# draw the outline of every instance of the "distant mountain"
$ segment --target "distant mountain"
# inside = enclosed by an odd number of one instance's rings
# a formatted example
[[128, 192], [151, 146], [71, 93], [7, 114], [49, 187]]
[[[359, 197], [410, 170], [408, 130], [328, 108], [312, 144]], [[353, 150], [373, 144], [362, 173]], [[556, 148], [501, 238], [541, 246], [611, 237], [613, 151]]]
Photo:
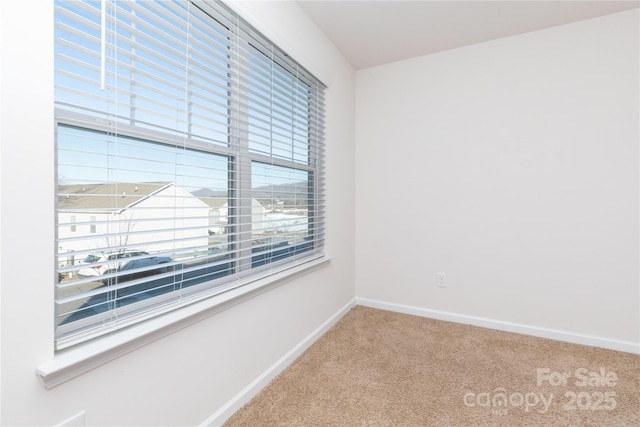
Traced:
[[201, 188], [201, 189], [191, 192], [191, 194], [198, 198], [215, 197], [227, 197], [228, 194], [227, 191], [216, 191], [209, 188]]
[[306, 199], [308, 196], [309, 187], [306, 181], [291, 183], [276, 185], [271, 185], [259, 187], [252, 189], [252, 197], [259, 200], [262, 199], [275, 199], [279, 200]]
[[[272, 198], [278, 200], [305, 200], [308, 196], [308, 184], [305, 180], [300, 182], [282, 184], [262, 186], [252, 189], [252, 198], [259, 200], [271, 200]], [[192, 192], [193, 195], [199, 198], [214, 197], [227, 197], [227, 192], [225, 191], [214, 190], [209, 188], [202, 188]]]

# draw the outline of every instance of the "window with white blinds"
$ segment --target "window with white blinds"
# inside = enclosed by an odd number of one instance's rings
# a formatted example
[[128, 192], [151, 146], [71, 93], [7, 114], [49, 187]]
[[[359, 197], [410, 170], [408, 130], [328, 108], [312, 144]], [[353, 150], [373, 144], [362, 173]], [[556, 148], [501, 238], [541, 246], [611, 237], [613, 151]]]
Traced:
[[57, 167], [56, 242], [56, 349], [62, 349], [204, 298], [210, 297], [322, 256], [324, 243], [324, 200], [323, 195], [324, 123], [324, 85], [220, 2], [209, 1], [55, 0], [55, 99]]

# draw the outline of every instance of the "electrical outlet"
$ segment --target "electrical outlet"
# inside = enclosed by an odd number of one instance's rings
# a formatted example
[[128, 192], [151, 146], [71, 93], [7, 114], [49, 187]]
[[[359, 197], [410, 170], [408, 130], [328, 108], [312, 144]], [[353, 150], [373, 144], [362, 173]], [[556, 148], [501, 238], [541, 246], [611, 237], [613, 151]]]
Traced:
[[436, 283], [438, 287], [447, 287], [446, 278], [446, 273], [437, 273], [437, 279]]

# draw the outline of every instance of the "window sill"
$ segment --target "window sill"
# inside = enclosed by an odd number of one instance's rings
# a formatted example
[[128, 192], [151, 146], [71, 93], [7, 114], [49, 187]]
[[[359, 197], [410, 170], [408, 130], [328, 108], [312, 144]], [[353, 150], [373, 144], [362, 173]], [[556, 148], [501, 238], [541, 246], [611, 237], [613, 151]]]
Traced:
[[290, 280], [324, 266], [330, 261], [329, 257], [323, 256], [266, 277], [207, 299], [202, 300], [116, 332], [56, 353], [53, 359], [39, 366], [35, 373], [41, 378], [46, 389], [50, 389], [145, 345], [238, 304], [285, 283]]

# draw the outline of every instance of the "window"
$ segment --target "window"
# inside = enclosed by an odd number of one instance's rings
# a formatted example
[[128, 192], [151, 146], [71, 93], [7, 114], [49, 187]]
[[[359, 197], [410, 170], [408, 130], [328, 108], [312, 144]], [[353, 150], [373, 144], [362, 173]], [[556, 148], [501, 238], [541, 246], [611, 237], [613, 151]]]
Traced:
[[209, 298], [322, 256], [324, 243], [324, 208], [323, 185], [324, 137], [323, 84], [218, 1], [55, 0], [55, 95], [57, 170], [57, 221], [56, 349], [62, 349], [196, 301]]

